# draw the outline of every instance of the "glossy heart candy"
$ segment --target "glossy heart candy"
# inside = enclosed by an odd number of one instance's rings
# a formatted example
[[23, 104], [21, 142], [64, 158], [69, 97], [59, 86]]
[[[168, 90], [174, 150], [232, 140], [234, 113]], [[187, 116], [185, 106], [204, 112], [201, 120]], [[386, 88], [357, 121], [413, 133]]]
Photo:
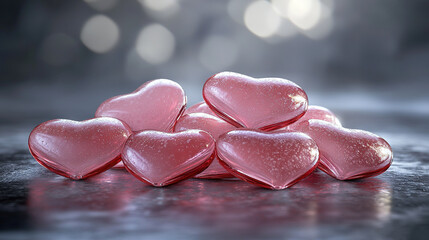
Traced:
[[123, 162], [128, 171], [140, 180], [157, 187], [166, 186], [194, 176], [207, 168], [211, 163], [215, 155], [215, 144], [214, 140], [209, 133], [201, 130], [190, 130], [177, 133], [167, 133], [155, 131], [142, 131], [131, 136], [126, 143], [122, 153]]
[[210, 108], [218, 115], [236, 126], [266, 130], [272, 130], [284, 127], [297, 120], [306, 112], [308, 104], [308, 99], [306, 93], [299, 86], [288, 80], [279, 78], [264, 78], [258, 79], [236, 73], [226, 72], [222, 72], [211, 77], [207, 80], [203, 88], [203, 97]]
[[98, 108], [95, 115], [97, 117], [105, 116], [106, 117], [113, 117], [121, 120], [128, 124], [133, 131], [148, 130], [154, 130], [167, 132], [171, 132], [175, 123], [185, 109], [186, 103], [186, 99], [185, 94], [180, 85], [173, 81], [165, 79], [159, 79], [145, 83], [132, 93], [118, 96], [109, 99], [102, 103]]
[[320, 106], [310, 105], [308, 109], [304, 115], [297, 121], [286, 127], [289, 129], [294, 129], [299, 123], [312, 119], [316, 119], [326, 121], [340, 127], [342, 126], [339, 120], [333, 112], [332, 112], [328, 109]]
[[119, 168], [117, 169], [121, 169], [125, 168], [125, 167], [122, 161], [121, 161], [114, 166], [113, 167], [114, 169]]
[[[215, 116], [204, 113], [190, 113], [182, 116], [178, 121], [175, 127], [175, 132], [179, 132], [192, 129], [198, 129], [203, 130], [211, 134], [216, 141], [220, 135], [229, 131], [236, 129], [236, 127]], [[195, 176], [198, 178], [209, 178], [207, 179], [224, 178], [233, 177], [225, 168], [220, 165], [218, 160], [219, 159], [215, 158], [211, 165], [205, 170], [201, 173]]]
[[305, 133], [315, 140], [319, 148], [320, 154], [320, 163], [319, 168], [331, 176], [340, 180], [347, 180], [375, 176], [380, 174], [387, 170], [392, 163], [393, 155], [390, 145], [382, 138], [372, 133], [360, 130], [355, 130], [343, 128], [327, 122], [319, 120], [310, 120], [305, 122], [300, 123], [295, 129]]
[[311, 173], [318, 166], [319, 153], [316, 143], [306, 134], [295, 132], [272, 132], [268, 133], [250, 130], [235, 130], [220, 136], [217, 142], [217, 153], [221, 163], [225, 167], [235, 176], [253, 184], [263, 187], [278, 190], [288, 188]]
[[33, 156], [41, 165], [58, 174], [75, 180], [87, 178], [98, 173], [105, 171], [120, 161], [120, 156], [122, 148], [127, 139], [132, 133], [131, 129], [124, 123], [114, 118], [103, 117], [101, 118], [96, 118], [80, 122], [62, 119], [47, 121], [37, 126], [30, 134], [28, 143], [30, 151]]
[[217, 116], [208, 106], [205, 102], [200, 102], [186, 109], [183, 115], [193, 113], [204, 113], [212, 115]]

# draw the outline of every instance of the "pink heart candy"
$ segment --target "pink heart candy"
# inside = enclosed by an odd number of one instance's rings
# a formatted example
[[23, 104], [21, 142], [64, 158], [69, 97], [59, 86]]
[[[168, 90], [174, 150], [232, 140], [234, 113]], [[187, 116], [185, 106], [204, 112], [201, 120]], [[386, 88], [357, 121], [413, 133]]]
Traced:
[[215, 155], [215, 144], [214, 140], [209, 133], [201, 130], [190, 130], [177, 133], [167, 133], [155, 131], [142, 131], [131, 136], [126, 143], [122, 152], [122, 156], [123, 162], [127, 170], [140, 180], [154, 186], [159, 187], [166, 186], [194, 176], [207, 168], [211, 163]]
[[159, 79], [145, 83], [132, 93], [118, 96], [109, 99], [103, 102], [98, 108], [95, 114], [96, 117], [113, 117], [121, 120], [128, 124], [133, 131], [150, 130], [154, 130], [167, 132], [171, 132], [175, 123], [184, 111], [186, 104], [186, 97], [184, 92], [180, 85], [173, 81], [165, 79]]
[[305, 133], [315, 140], [319, 148], [320, 154], [320, 163], [319, 168], [331, 176], [340, 180], [347, 180], [375, 176], [381, 174], [389, 168], [392, 162], [393, 156], [392, 150], [389, 144], [382, 138], [376, 135], [366, 131], [347, 129], [330, 123], [325, 121], [317, 120], [309, 120], [299, 124], [295, 129]]
[[[225, 133], [232, 130], [236, 129], [236, 127], [215, 116], [204, 113], [191, 113], [182, 116], [178, 121], [175, 126], [175, 132], [179, 132], [191, 129], [198, 129], [203, 130], [211, 134], [214, 139], [217, 140], [221, 134]], [[217, 156], [210, 166], [205, 170], [201, 173], [194, 177], [201, 178], [213, 179], [220, 178], [226, 178], [233, 177], [225, 168], [220, 165]]]
[[186, 109], [183, 115], [193, 113], [204, 113], [212, 115], [217, 116], [208, 106], [205, 102], [200, 102]]
[[306, 93], [297, 85], [289, 80], [278, 78], [264, 78], [258, 79], [236, 73], [228, 72], [221, 72], [209, 78], [204, 85], [203, 90], [203, 97], [210, 108], [218, 115], [235, 126], [259, 129], [268, 131], [283, 127], [297, 120], [306, 112], [308, 104], [308, 99]]
[[318, 164], [319, 154], [316, 143], [306, 134], [295, 132], [272, 132], [268, 133], [250, 130], [234, 130], [220, 136], [216, 144], [218, 156], [221, 164], [235, 176], [253, 184], [263, 187], [278, 190], [284, 189], [291, 186], [307, 176], [316, 169]]
[[118, 168], [116, 169], [121, 169], [125, 168], [125, 167], [122, 161], [121, 161], [114, 166], [113, 167], [114, 169]]
[[308, 108], [307, 112], [299, 119], [295, 122], [290, 125], [287, 126], [288, 129], [294, 129], [299, 123], [312, 119], [316, 119], [326, 121], [340, 127], [342, 126], [341, 123], [334, 113], [332, 112], [328, 109], [320, 106], [310, 105]]
[[91, 176], [102, 172], [110, 168], [120, 161], [120, 156], [122, 148], [127, 139], [132, 133], [131, 129], [124, 123], [117, 119], [105, 117], [86, 120], [81, 122], [62, 119], [53, 120], [45, 122], [37, 126], [30, 134], [28, 143], [30, 151], [34, 158], [43, 166], [55, 173], [75, 180], [87, 178]]

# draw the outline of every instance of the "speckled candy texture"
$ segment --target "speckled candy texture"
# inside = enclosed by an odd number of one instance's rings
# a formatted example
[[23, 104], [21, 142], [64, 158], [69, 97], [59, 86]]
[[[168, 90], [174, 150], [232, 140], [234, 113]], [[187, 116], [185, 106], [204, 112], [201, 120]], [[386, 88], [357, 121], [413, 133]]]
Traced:
[[222, 165], [234, 175], [239, 178], [250, 183], [263, 187], [278, 190], [288, 188], [310, 174], [318, 166], [319, 153], [317, 145], [310, 137], [305, 134], [296, 132], [277, 132], [267, 133], [251, 130], [234, 130], [220, 136], [217, 142], [217, 153]]
[[211, 163], [215, 155], [215, 144], [214, 140], [209, 133], [201, 130], [189, 130], [177, 133], [168, 133], [156, 131], [142, 131], [131, 136], [126, 143], [122, 152], [123, 163], [128, 171], [140, 180], [153, 186], [160, 187], [169, 185], [194, 176], [207, 168]]
[[382, 138], [372, 133], [360, 130], [348, 129], [341, 127], [325, 121], [317, 120], [309, 120], [299, 124], [295, 129], [309, 135], [318, 145], [320, 153], [320, 163], [319, 168], [334, 178], [341, 180], [347, 180], [375, 176], [381, 174], [389, 168], [392, 162], [393, 156], [392, 150], [389, 144]]
[[[191, 113], [184, 115], [180, 118], [175, 126], [175, 132], [179, 132], [191, 129], [198, 129], [206, 131], [212, 135], [216, 141], [221, 134], [237, 129], [236, 127], [221, 119], [215, 116], [209, 114], [203, 113]], [[197, 178], [204, 178], [211, 179], [222, 178], [226, 178], [233, 177], [225, 168], [220, 165], [217, 156], [210, 166], [205, 170], [201, 173], [195, 176]]]
[[219, 116], [237, 127], [242, 127], [265, 130], [268, 131], [284, 127], [300, 118], [306, 112], [308, 105], [308, 99], [304, 90], [294, 83], [288, 80], [279, 78], [254, 78], [241, 74], [229, 72], [221, 72], [209, 78], [204, 85], [203, 90], [203, 97], [210, 108]]
[[188, 108], [187, 108], [183, 114], [183, 115], [193, 113], [204, 113], [209, 114], [215, 116], [217, 116], [209, 107], [205, 102], [200, 102], [196, 104], [195, 104]]
[[280, 78], [255, 78], [233, 72], [221, 72], [210, 77], [203, 86], [203, 101], [186, 109], [186, 96], [180, 85], [170, 80], [160, 79], [147, 82], [131, 93], [110, 98], [99, 106], [95, 114], [96, 118], [80, 122], [62, 119], [45, 122], [36, 127], [29, 136], [29, 147], [32, 154], [39, 163], [55, 173], [75, 180], [87, 178], [110, 168], [122, 159], [121, 164], [133, 175], [140, 180], [153, 186], [162, 187], [193, 177], [210, 179], [236, 177], [261, 187], [278, 190], [288, 188], [313, 172], [317, 167], [336, 179], [347, 180], [375, 176], [387, 170], [392, 163], [393, 155], [390, 145], [382, 138], [369, 132], [344, 128], [333, 112], [321, 106], [308, 106], [308, 97], [303, 89], [291, 81]]
[[308, 109], [304, 115], [295, 122], [287, 126], [286, 128], [289, 129], [293, 130], [299, 123], [313, 119], [316, 119], [326, 121], [331, 123], [337, 126], [341, 127], [342, 125], [340, 121], [334, 113], [328, 109], [324, 107], [312, 105], [311, 104], [308, 108]]
[[[175, 122], [181, 115], [185, 109], [186, 103], [186, 97], [184, 91], [178, 83], [167, 79], [158, 79], [147, 82], [142, 85], [132, 93], [113, 97], [103, 102], [96, 111], [95, 116], [100, 117], [104, 116], [109, 117], [113, 117], [121, 120], [128, 124], [133, 131], [150, 130], [155, 130], [159, 131], [172, 132]], [[124, 167], [123, 163], [119, 162], [115, 167], [120, 168]]]
[[28, 143], [30, 151], [34, 158], [43, 166], [55, 173], [76, 180], [83, 179], [104, 171], [110, 168], [120, 161], [120, 155], [124, 144], [127, 139], [132, 133], [128, 126], [121, 121], [113, 118], [105, 117], [100, 118], [96, 118], [80, 122], [76, 121], [61, 119], [53, 120], [45, 122], [37, 126], [30, 134]]
[[159, 79], [145, 83], [132, 93], [118, 96], [109, 99], [103, 102], [98, 108], [95, 114], [96, 117], [113, 117], [123, 121], [128, 124], [133, 131], [150, 130], [154, 130], [168, 132], [172, 132], [175, 123], [185, 109], [186, 103], [186, 97], [184, 92], [180, 85], [173, 81], [165, 79]]

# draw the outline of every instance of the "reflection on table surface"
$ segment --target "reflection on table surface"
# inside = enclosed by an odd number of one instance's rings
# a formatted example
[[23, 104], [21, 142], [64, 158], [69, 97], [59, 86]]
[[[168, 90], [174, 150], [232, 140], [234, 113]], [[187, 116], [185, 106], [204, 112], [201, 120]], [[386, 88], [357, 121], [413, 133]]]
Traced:
[[[173, 222], [177, 221], [190, 224], [194, 223], [210, 226], [213, 221], [218, 221], [226, 226], [235, 228], [264, 227], [286, 226], [292, 223], [312, 224], [334, 222], [340, 217], [359, 220], [384, 220], [390, 216], [392, 190], [389, 183], [381, 178], [376, 178], [353, 181], [338, 181], [318, 171], [290, 189], [283, 191], [275, 191], [259, 188], [238, 180], [201, 180], [193, 179], [165, 188], [155, 188], [138, 181], [124, 170], [118, 169], [113, 169], [85, 181], [72, 181], [61, 177], [47, 178], [36, 178], [29, 185], [28, 208], [34, 223], [41, 226], [47, 225], [68, 224], [74, 227], [74, 221], [84, 224], [90, 218], [103, 216], [125, 220], [130, 217], [150, 219], [157, 218], [164, 221]], [[154, 222], [146, 222], [139, 227], [149, 227]], [[128, 217], [122, 218], [125, 213]]]

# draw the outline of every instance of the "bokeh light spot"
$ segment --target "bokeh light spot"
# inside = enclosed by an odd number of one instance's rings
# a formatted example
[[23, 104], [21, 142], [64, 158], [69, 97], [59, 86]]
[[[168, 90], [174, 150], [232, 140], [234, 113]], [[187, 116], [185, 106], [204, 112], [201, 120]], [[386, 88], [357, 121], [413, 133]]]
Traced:
[[138, 1], [144, 9], [148, 11], [148, 13], [155, 17], [168, 17], [173, 15], [177, 12], [179, 11], [180, 7], [177, 0], [138, 0]]
[[165, 62], [169, 60], [172, 56], [174, 52], [175, 48], [175, 38], [173, 34], [169, 30], [163, 26], [159, 24], [151, 24], [142, 29], [137, 39], [136, 46], [137, 52], [141, 58], [148, 62], [152, 64], [160, 64]]
[[284, 18], [288, 18], [288, 10], [289, 0], [271, 0], [273, 7], [277, 14], [278, 14]]
[[259, 0], [253, 2], [249, 4], [245, 11], [244, 17], [244, 21], [246, 26], [251, 32], [260, 37], [266, 38], [271, 36], [275, 34], [281, 23], [281, 19], [279, 15], [275, 11], [271, 3], [263, 0]]
[[80, 38], [84, 45], [92, 51], [98, 53], [105, 53], [111, 50], [118, 42], [120, 36], [119, 29], [116, 23], [111, 19], [106, 16], [102, 15], [96, 15], [87, 20], [84, 25], [81, 32]]
[[139, 2], [149, 9], [156, 11], [164, 11], [172, 9], [178, 7], [177, 0], [139, 0]]
[[287, 14], [291, 22], [301, 29], [306, 30], [310, 29], [317, 25], [321, 18], [321, 4], [319, 0], [290, 0], [287, 9]]

